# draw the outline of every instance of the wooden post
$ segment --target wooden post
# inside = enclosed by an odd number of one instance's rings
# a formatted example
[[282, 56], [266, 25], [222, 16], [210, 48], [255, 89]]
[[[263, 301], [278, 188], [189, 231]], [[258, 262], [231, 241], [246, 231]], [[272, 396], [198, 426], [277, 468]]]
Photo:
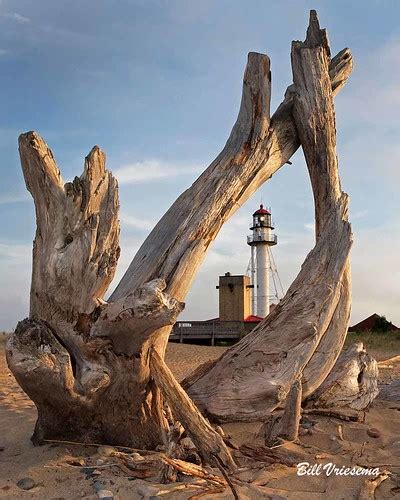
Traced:
[[280, 424], [281, 428], [280, 432], [280, 436], [285, 439], [291, 441], [295, 441], [298, 437], [299, 426], [301, 415], [302, 388], [300, 379], [296, 379], [293, 384], [288, 396], [285, 406], [285, 409]]
[[219, 463], [216, 458], [220, 460], [224, 467], [234, 471], [237, 467], [231, 455], [222, 438], [211, 426], [205, 419], [198, 410], [182, 388], [176, 381], [169, 369], [157, 352], [154, 349], [151, 353], [150, 364], [152, 371], [152, 376], [156, 384], [160, 389], [174, 416], [182, 425], [191, 437], [199, 452], [206, 461]]

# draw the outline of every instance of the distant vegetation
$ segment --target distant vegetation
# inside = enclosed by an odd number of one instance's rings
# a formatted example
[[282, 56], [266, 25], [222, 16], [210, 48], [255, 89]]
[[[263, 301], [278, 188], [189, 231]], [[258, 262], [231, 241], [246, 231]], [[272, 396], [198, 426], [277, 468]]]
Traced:
[[[396, 355], [400, 355], [400, 330], [388, 331], [382, 329], [380, 330], [361, 332], [349, 332], [347, 336], [345, 347], [354, 343], [354, 342], [361, 341], [371, 355], [376, 356], [379, 360]], [[218, 341], [216, 345], [228, 348], [235, 342], [230, 341]], [[3, 347], [6, 338], [7, 332], [0, 332], [0, 343]]]
[[400, 330], [390, 331], [379, 331], [353, 332], [347, 334], [346, 345], [352, 344], [357, 341], [361, 341], [371, 355], [375, 356], [380, 359], [397, 355], [400, 355]]
[[391, 322], [387, 320], [385, 316], [378, 316], [375, 321], [374, 330], [376, 332], [382, 333], [385, 332], [389, 332], [392, 330], [393, 326]]

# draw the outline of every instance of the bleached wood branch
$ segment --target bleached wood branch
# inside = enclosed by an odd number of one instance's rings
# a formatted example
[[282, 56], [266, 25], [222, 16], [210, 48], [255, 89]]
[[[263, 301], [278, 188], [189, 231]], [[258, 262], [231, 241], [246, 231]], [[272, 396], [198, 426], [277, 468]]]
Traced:
[[375, 500], [375, 492], [382, 482], [389, 478], [391, 474], [389, 471], [382, 471], [376, 478], [370, 479], [366, 479], [363, 484], [361, 488], [359, 493], [358, 500]]
[[152, 372], [152, 376], [155, 382], [160, 389], [175, 418], [181, 423], [191, 437], [197, 449], [207, 462], [214, 463], [219, 459], [226, 468], [234, 471], [237, 467], [223, 439], [211, 426], [202, 415], [176, 380], [168, 367], [155, 350], [152, 350], [150, 357], [150, 365]]
[[322, 408], [332, 408], [349, 407], [353, 409], [360, 410], [365, 408], [375, 399], [379, 392], [377, 383], [378, 377], [378, 366], [375, 359], [368, 355], [362, 343], [358, 342], [341, 353], [334, 366], [327, 377], [323, 382], [313, 393], [308, 402], [310, 405]]
[[58, 321], [73, 322], [82, 314], [91, 314], [98, 305], [114, 276], [119, 254], [119, 224], [118, 217], [119, 203], [116, 179], [105, 168], [105, 155], [96, 145], [85, 159], [84, 173], [71, 183], [64, 183], [51, 151], [38, 134], [34, 132], [29, 132], [20, 136], [19, 143], [21, 162], [26, 184], [35, 201], [37, 229], [34, 244], [30, 313], [31, 317], [44, 320], [55, 326]]
[[[198, 412], [161, 361], [171, 325], [182, 308], [186, 293], [209, 247], [225, 221], [253, 194], [256, 189], [286, 163], [302, 142], [311, 176], [316, 205], [317, 242], [284, 300], [257, 330], [215, 364], [210, 373], [200, 372], [190, 389], [202, 406], [220, 418], [261, 418], [274, 407], [283, 406], [295, 380], [310, 367], [304, 393], [320, 384], [334, 360], [343, 339], [342, 326], [348, 314], [349, 273], [347, 257], [351, 243], [351, 231], [347, 219], [347, 197], [341, 193], [335, 160], [333, 97], [344, 85], [351, 71], [351, 53], [345, 48], [331, 62], [326, 34], [318, 30], [316, 17], [312, 17], [305, 46], [293, 52], [295, 84], [288, 87], [284, 101], [270, 118], [271, 75], [269, 57], [250, 52], [244, 78], [242, 101], [237, 121], [223, 150], [192, 186], [179, 197], [146, 239], [108, 303], [104, 303], [103, 296], [113, 277], [119, 254], [119, 235], [117, 182], [105, 167], [105, 156], [96, 146], [86, 158], [84, 172], [72, 182], [64, 184], [50, 149], [35, 132], [20, 136], [20, 155], [26, 183], [35, 201], [37, 220], [37, 231], [34, 245], [30, 319], [21, 323], [8, 342], [6, 359], [20, 384], [36, 401], [39, 416], [34, 437], [37, 443], [44, 439], [76, 439], [153, 447], [160, 443], [168, 430], [162, 408], [161, 389], [178, 419], [188, 427], [195, 425], [199, 448], [209, 457], [219, 457], [229, 467], [230, 456], [198, 418]], [[322, 78], [318, 85], [310, 75], [300, 74], [307, 66]], [[327, 110], [326, 118], [319, 116], [325, 105]], [[332, 260], [332, 247], [338, 254]], [[328, 347], [333, 354], [323, 354]]]
[[[292, 46], [292, 63], [294, 82], [289, 91], [293, 104], [293, 117], [307, 162], [315, 201], [316, 233], [316, 245], [307, 257], [298, 276], [274, 311], [251, 333], [225, 353], [208, 372], [200, 375], [188, 388], [189, 394], [202, 409], [220, 420], [254, 420], [267, 418], [271, 411], [283, 405], [295, 379], [302, 375], [316, 351], [319, 364], [313, 361], [307, 376], [314, 389], [322, 383], [336, 359], [345, 337], [350, 306], [348, 257], [352, 240], [351, 229], [347, 219], [348, 204], [347, 195], [341, 192], [336, 153], [336, 133], [332, 86], [330, 78], [330, 54], [326, 32], [320, 29], [316, 14], [312, 11], [310, 17], [310, 24], [305, 42], [294, 42]], [[333, 347], [332, 354], [317, 350], [326, 333], [330, 334], [324, 346]]]
[[[313, 190], [315, 206], [315, 228], [317, 241], [329, 215], [334, 211], [341, 195], [341, 191], [336, 150], [336, 123], [333, 98], [334, 88], [330, 83], [330, 68], [333, 61], [339, 57], [346, 57], [347, 51], [340, 52], [331, 62], [328, 38], [326, 30], [321, 30], [316, 12], [312, 10], [310, 14], [310, 21], [305, 42], [292, 42], [292, 66], [295, 91], [293, 114], [307, 165]], [[350, 265], [348, 257], [339, 285], [339, 299], [329, 325], [321, 338], [319, 343], [303, 372], [303, 399], [312, 393], [326, 377], [331, 370], [344, 345], [351, 312], [351, 288]], [[332, 258], [336, 258], [333, 247]], [[347, 222], [347, 212], [343, 218]], [[343, 62], [338, 67], [343, 69]], [[344, 78], [348, 76], [345, 71]]]
[[298, 437], [298, 433], [301, 414], [302, 390], [301, 380], [297, 379], [294, 382], [288, 396], [280, 424], [281, 428], [279, 434], [281, 437], [290, 441], [295, 441]]
[[[183, 383], [190, 396], [201, 409], [219, 420], [263, 420], [276, 408], [283, 405], [294, 380], [302, 373], [328, 327], [339, 300], [341, 287], [340, 282], [346, 263], [351, 244], [351, 226], [343, 220], [347, 212], [347, 196], [343, 195], [340, 199], [337, 213], [333, 213], [317, 243], [306, 259], [299, 274], [281, 301], [259, 326], [235, 345], [225, 352], [212, 368], [195, 381], [190, 387]], [[336, 257], [332, 260], [332, 248], [335, 248]], [[322, 383], [321, 379], [315, 383]]]
[[[284, 100], [270, 120], [269, 116], [271, 83], [269, 57], [262, 54], [250, 53], [244, 77], [242, 101], [238, 118], [224, 149], [192, 186], [179, 197], [155, 227], [137, 253], [110, 300], [117, 300], [144, 283], [158, 277], [165, 279], [168, 292], [178, 300], [183, 301], [193, 278], [205, 255], [207, 249], [226, 220], [268, 179], [293, 156], [300, 144], [292, 114], [293, 96], [289, 88]], [[344, 49], [332, 61], [329, 68], [330, 85], [337, 94], [344, 85], [352, 70], [352, 58], [349, 49]]]
[[131, 356], [136, 352], [140, 351], [141, 345], [158, 329], [164, 326], [174, 324], [179, 313], [183, 310], [184, 304], [162, 292], [166, 287], [165, 281], [161, 279], [155, 279], [133, 292], [116, 301], [101, 305], [101, 313], [91, 329], [91, 337], [105, 337], [112, 340], [114, 353]]

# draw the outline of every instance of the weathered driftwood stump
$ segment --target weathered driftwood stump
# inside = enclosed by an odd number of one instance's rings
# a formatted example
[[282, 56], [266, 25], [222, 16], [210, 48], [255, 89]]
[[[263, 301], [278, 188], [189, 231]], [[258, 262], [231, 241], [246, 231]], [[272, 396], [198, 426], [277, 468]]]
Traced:
[[118, 191], [116, 179], [106, 169], [104, 155], [97, 146], [87, 156], [83, 174], [70, 183], [64, 183], [51, 151], [37, 133], [29, 132], [20, 137], [20, 156], [26, 184], [35, 201], [37, 226], [33, 255], [33, 267], [29, 318], [20, 322], [7, 343], [7, 361], [18, 382], [38, 407], [38, 418], [33, 438], [35, 444], [51, 438], [99, 442], [144, 447], [155, 447], [166, 439], [169, 423], [163, 410], [163, 401], [167, 402], [174, 417], [186, 427], [204, 458], [215, 459], [227, 467], [235, 467], [222, 439], [201, 415], [162, 361], [170, 329], [183, 307], [183, 301], [208, 248], [227, 219], [302, 146], [306, 157], [315, 198], [317, 243], [307, 258], [299, 275], [275, 311], [262, 322], [259, 327], [223, 356], [208, 373], [198, 372], [187, 384], [190, 394], [203, 410], [220, 419], [260, 419], [284, 403], [296, 380], [302, 379], [302, 395], [306, 398], [319, 387], [332, 368], [341, 350], [346, 333], [350, 307], [350, 278], [348, 256], [351, 244], [351, 230], [347, 218], [347, 197], [340, 189], [335, 146], [335, 122], [333, 98], [346, 82], [353, 66], [350, 51], [346, 48], [331, 60], [325, 32], [320, 29], [313, 11], [305, 44], [294, 42], [292, 53], [294, 81], [274, 115], [270, 117], [271, 75], [269, 57], [250, 52], [244, 77], [242, 103], [236, 123], [223, 150], [192, 186], [181, 195], [162, 218], [143, 244], [108, 302], [103, 297], [114, 275], [119, 253]]
[[[303, 384], [302, 397], [306, 398], [319, 387], [331, 370], [343, 346], [347, 330], [350, 311], [350, 287], [349, 254], [352, 241], [351, 229], [348, 220], [348, 196], [341, 191], [336, 152], [336, 135], [331, 66], [337, 57], [331, 60], [326, 30], [320, 30], [316, 14], [312, 12], [305, 42], [292, 42], [292, 63], [294, 84], [288, 89], [287, 98], [292, 104], [292, 112], [309, 171], [315, 203], [316, 245], [307, 257], [300, 272], [283, 299], [269, 316], [250, 334], [224, 354], [218, 362], [205, 373], [200, 369], [183, 383], [200, 408], [218, 420], [256, 420], [268, 418], [271, 411], [284, 405], [293, 384], [301, 376]], [[349, 54], [346, 50], [341, 52], [349, 61]]]
[[360, 341], [342, 352], [336, 362], [331, 372], [320, 386], [310, 397], [307, 401], [307, 403], [320, 408], [334, 408], [347, 407], [360, 410], [366, 407], [375, 399], [379, 392], [377, 381], [378, 377], [378, 365], [375, 359], [368, 355], [363, 345]]

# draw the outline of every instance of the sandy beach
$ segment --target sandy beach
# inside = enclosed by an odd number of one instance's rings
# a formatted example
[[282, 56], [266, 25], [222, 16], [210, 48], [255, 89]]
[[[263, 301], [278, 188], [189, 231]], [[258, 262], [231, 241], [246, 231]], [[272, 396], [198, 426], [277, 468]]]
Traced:
[[[83, 498], [98, 499], [93, 483], [82, 471], [82, 465], [102, 463], [96, 447], [50, 444], [35, 448], [30, 440], [36, 417], [35, 406], [19, 387], [6, 365], [4, 353], [5, 338], [1, 337], [0, 348], [0, 498], [33, 498], [60, 499]], [[395, 404], [377, 399], [366, 412], [364, 422], [345, 422], [329, 417], [313, 416], [308, 424], [313, 429], [300, 437], [301, 445], [292, 443], [287, 446], [294, 452], [301, 452], [305, 460], [311, 464], [332, 462], [337, 465], [375, 467], [391, 472], [391, 477], [380, 485], [375, 494], [376, 499], [399, 498], [400, 492], [400, 403]], [[285, 498], [294, 499], [315, 498], [356, 499], [365, 478], [330, 475], [298, 476], [296, 467], [289, 467], [279, 464], [264, 466], [260, 463], [258, 468], [241, 473], [242, 485], [237, 487], [241, 498]], [[179, 380], [203, 362], [220, 356], [226, 348], [191, 345], [169, 344], [167, 354], [167, 362]], [[116, 468], [98, 466], [99, 480], [105, 489], [112, 491], [115, 498], [124, 500], [142, 498], [143, 485], [151, 484], [141, 479], [132, 480]], [[224, 429], [238, 445], [242, 444], [259, 446], [263, 444], [256, 435], [261, 423], [243, 424], [224, 424]], [[381, 370], [381, 380], [384, 384], [400, 376], [400, 363], [396, 363], [390, 368]], [[33, 479], [35, 486], [27, 492], [19, 488], [16, 482], [27, 477]], [[174, 491], [162, 498], [189, 498], [194, 492]], [[382, 350], [374, 352], [379, 359], [386, 359], [398, 353]], [[209, 498], [233, 498], [228, 490]], [[371, 428], [378, 429], [378, 437], [370, 437], [369, 432]], [[342, 439], [337, 431], [341, 425]]]

